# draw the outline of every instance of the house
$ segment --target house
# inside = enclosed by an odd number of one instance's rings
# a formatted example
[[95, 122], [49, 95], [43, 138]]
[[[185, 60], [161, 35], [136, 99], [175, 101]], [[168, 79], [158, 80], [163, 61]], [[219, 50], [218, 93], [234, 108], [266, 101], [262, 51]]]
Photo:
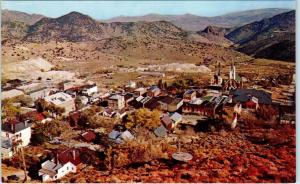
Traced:
[[160, 105], [160, 109], [166, 111], [170, 112], [174, 112], [178, 110], [183, 104], [183, 100], [179, 98], [175, 98], [168, 96], [159, 96], [161, 97], [157, 97], [158, 102]]
[[147, 91], [145, 88], [141, 87], [139, 88], [138, 88], [134, 90], [134, 94], [137, 96], [141, 96], [145, 94]]
[[125, 109], [123, 107], [123, 109], [116, 111], [117, 112], [113, 115], [116, 116], [118, 118], [122, 119], [127, 113]]
[[137, 86], [136, 82], [132, 81], [129, 81], [127, 85], [124, 87], [129, 88], [133, 88], [133, 89], [137, 87]]
[[258, 99], [256, 97], [252, 97], [252, 98], [248, 100], [248, 101], [244, 103], [244, 108], [248, 109], [257, 110], [259, 107]]
[[176, 112], [170, 114], [170, 118], [172, 121], [174, 125], [174, 127], [176, 127], [178, 123], [182, 121], [182, 115]]
[[163, 138], [167, 136], [168, 130], [162, 125], [160, 126], [154, 130], [154, 134], [158, 137], [162, 137]]
[[102, 113], [103, 116], [112, 118], [116, 113], [116, 111], [110, 108], [106, 108]]
[[11, 139], [5, 138], [6, 137], [1, 137], [1, 151], [2, 159], [11, 158], [13, 155], [13, 150], [12, 143]]
[[186, 91], [183, 96], [183, 100], [184, 102], [188, 102], [192, 101], [196, 99], [196, 91], [195, 91], [191, 89], [190, 89]]
[[89, 142], [91, 142], [95, 140], [96, 139], [96, 135], [93, 131], [89, 130], [87, 131], [82, 134], [81, 133], [81, 137], [82, 137], [84, 141]]
[[[154, 97], [148, 100], [143, 106], [149, 109], [157, 109], [170, 112], [174, 112], [178, 110], [183, 104], [183, 100], [178, 98], [174, 98], [169, 96], [161, 96], [157, 97]], [[148, 98], [150, 98], [149, 96]]]
[[49, 160], [46, 161], [41, 164], [41, 168], [39, 171], [39, 176], [41, 176], [43, 182], [49, 182], [54, 181], [61, 178], [69, 173], [76, 173], [77, 169], [77, 165], [78, 165], [82, 162], [80, 156], [80, 151], [76, 149], [72, 148], [66, 150], [59, 153], [56, 153], [53, 159]]
[[70, 113], [68, 117], [69, 123], [70, 126], [73, 127], [78, 125], [80, 117], [80, 112], [79, 111], [75, 111], [75, 112]]
[[148, 89], [147, 96], [150, 97], [154, 97], [158, 96], [161, 92], [160, 88], [159, 88], [156, 86], [152, 86]]
[[61, 92], [51, 95], [44, 98], [48, 103], [51, 103], [57, 106], [65, 109], [65, 113], [64, 111], [63, 115], [68, 115], [70, 112], [75, 110], [75, 103], [73, 98], [69, 95], [65, 93]]
[[161, 121], [162, 125], [168, 130], [172, 130], [174, 126], [172, 119], [170, 118], [168, 114], [164, 114], [163, 116], [162, 114]]
[[115, 95], [111, 95], [113, 96], [109, 97], [108, 102], [108, 106], [113, 109], [121, 109], [125, 107], [125, 100], [124, 96], [122, 96], [117, 94]]
[[111, 132], [110, 132], [108, 136], [111, 141], [115, 141], [114, 142], [119, 144], [124, 142], [125, 141], [129, 141], [135, 138], [134, 137], [128, 130], [123, 131], [125, 132], [121, 132], [114, 130]]
[[18, 146], [26, 146], [30, 143], [31, 133], [31, 125], [33, 124], [26, 122], [28, 121], [21, 122], [15, 119], [14, 120], [10, 120], [2, 124], [2, 131], [1, 136], [11, 140], [12, 142], [16, 142], [21, 141], [21, 144]]
[[96, 84], [92, 84], [94, 85], [86, 85], [83, 87], [82, 94], [89, 96], [91, 96], [93, 94], [98, 92], [98, 88]]

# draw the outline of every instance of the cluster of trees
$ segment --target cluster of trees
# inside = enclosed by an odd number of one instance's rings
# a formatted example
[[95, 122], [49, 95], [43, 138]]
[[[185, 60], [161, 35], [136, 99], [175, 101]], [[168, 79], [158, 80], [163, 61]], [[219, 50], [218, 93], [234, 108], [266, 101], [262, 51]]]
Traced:
[[152, 130], [156, 128], [161, 125], [160, 116], [160, 112], [157, 110], [149, 111], [151, 110], [144, 108], [143, 108], [136, 110], [136, 111], [128, 116], [127, 121], [125, 125], [128, 128], [134, 127], [138, 127], [138, 126], [146, 128], [150, 130]]
[[60, 136], [62, 133], [68, 130], [68, 126], [60, 121], [56, 120], [51, 120], [53, 121], [48, 121], [44, 123], [40, 123], [33, 127], [33, 132], [31, 138], [31, 144], [36, 145], [42, 144], [44, 142], [50, 140], [54, 137]]

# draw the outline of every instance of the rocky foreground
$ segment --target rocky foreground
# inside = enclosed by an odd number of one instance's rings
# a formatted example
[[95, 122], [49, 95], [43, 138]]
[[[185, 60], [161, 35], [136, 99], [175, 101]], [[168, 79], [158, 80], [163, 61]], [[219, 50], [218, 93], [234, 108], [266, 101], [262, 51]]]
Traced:
[[113, 169], [100, 171], [96, 166], [88, 166], [82, 165], [81, 171], [73, 175], [68, 175], [59, 182], [238, 182], [295, 182], [295, 170], [296, 166], [295, 151], [295, 128], [289, 125], [277, 125], [273, 126], [265, 125], [260, 126], [253, 124], [253, 126], [240, 124], [239, 128], [233, 131], [229, 130], [216, 130], [213, 132], [199, 133], [195, 133], [199, 141], [194, 141], [188, 144], [182, 145], [182, 150], [190, 153], [195, 157], [189, 163], [182, 163], [172, 160], [171, 153], [175, 151], [173, 146], [166, 148], [167, 157], [153, 160], [145, 162], [137, 159], [135, 163], [126, 163], [131, 154], [136, 154], [135, 151], [125, 153], [121, 153], [121, 150], [117, 150], [117, 162], [122, 159], [121, 167], [117, 167], [118, 163]]

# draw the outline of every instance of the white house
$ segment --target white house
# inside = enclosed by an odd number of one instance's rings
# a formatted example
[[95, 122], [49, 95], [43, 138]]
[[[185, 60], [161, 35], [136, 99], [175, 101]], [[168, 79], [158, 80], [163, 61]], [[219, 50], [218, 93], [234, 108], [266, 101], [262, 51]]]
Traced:
[[70, 112], [75, 110], [75, 102], [73, 98], [69, 95], [65, 93], [61, 92], [51, 95], [44, 98], [48, 103], [51, 103], [59, 107], [61, 107], [65, 109], [65, 113], [64, 111], [63, 115], [68, 115], [69, 113]]
[[26, 121], [25, 122], [21, 122], [16, 120], [12, 120], [8, 122], [2, 124], [2, 129], [1, 136], [12, 141], [12, 142], [21, 141], [21, 144], [18, 146], [26, 146], [30, 143], [31, 133], [31, 124]]
[[77, 170], [77, 165], [81, 163], [80, 154], [78, 150], [71, 148], [60, 153], [55, 155], [55, 156], [52, 160], [48, 160], [41, 164], [41, 168], [39, 171], [39, 176], [41, 176], [43, 182], [49, 182], [54, 181], [60, 178], [61, 178], [69, 173], [75, 173]]
[[136, 82], [132, 81], [129, 81], [127, 85], [124, 87], [132, 88], [133, 88], [133, 89], [137, 87], [137, 86]]
[[108, 102], [108, 106], [113, 109], [123, 109], [125, 106], [125, 100], [124, 96], [118, 95], [111, 95], [113, 96], [109, 97]]
[[98, 89], [97, 85], [86, 85], [83, 90], [82, 92], [84, 95], [91, 96], [93, 94], [98, 92]]

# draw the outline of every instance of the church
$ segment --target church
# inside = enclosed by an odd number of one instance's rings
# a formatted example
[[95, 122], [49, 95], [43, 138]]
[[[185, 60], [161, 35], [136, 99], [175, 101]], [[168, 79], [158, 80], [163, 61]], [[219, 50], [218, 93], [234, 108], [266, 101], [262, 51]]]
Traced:
[[221, 89], [225, 91], [229, 91], [234, 89], [241, 88], [243, 84], [242, 83], [241, 77], [237, 75], [236, 70], [236, 68], [233, 62], [231, 64], [229, 70], [229, 74], [227, 79], [223, 79], [221, 75], [221, 66], [219, 61], [217, 66], [216, 64], [216, 70], [214, 75], [212, 79], [211, 80], [211, 87]]

